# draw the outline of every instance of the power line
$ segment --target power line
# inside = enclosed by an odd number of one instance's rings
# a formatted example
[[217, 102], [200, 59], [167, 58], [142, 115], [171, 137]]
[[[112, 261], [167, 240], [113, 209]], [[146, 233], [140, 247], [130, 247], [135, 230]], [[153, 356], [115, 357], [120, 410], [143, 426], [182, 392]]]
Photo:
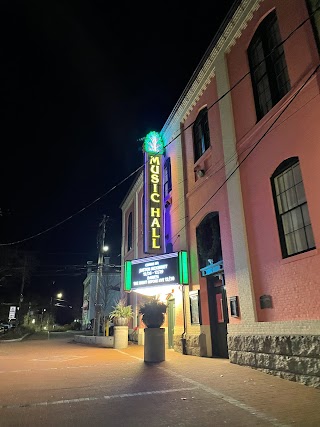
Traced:
[[[0, 247], [3, 246], [10, 246], [15, 245], [29, 241], [33, 239], [49, 232], [70, 220], [90, 207], [105, 197], [109, 194], [114, 190], [119, 187], [130, 178], [140, 171], [149, 162], [146, 162], [137, 168], [126, 177], [112, 187], [103, 194], [95, 199], [91, 202], [73, 214], [61, 221], [52, 226], [47, 228], [40, 232], [26, 238], [12, 242], [4, 243], [0, 243]], [[309, 21], [314, 14], [320, 10], [320, 7], [318, 7], [304, 20], [293, 30], [289, 34], [288, 36], [277, 45], [266, 55], [264, 59], [259, 62], [253, 69], [253, 70], [257, 69], [260, 65], [264, 63], [265, 59], [272, 55], [276, 49], [285, 43], [297, 31], [307, 22]], [[226, 96], [235, 88], [249, 75], [250, 75], [252, 70], [251, 70], [246, 73], [227, 91], [213, 102], [208, 108], [208, 111], [219, 102]], [[194, 124], [194, 120], [166, 145], [167, 147], [172, 143]], [[203, 207], [211, 200], [209, 199]], [[231, 159], [227, 160], [231, 162]], [[269, 130], [271, 127], [267, 129]]]
[[[271, 124], [268, 128], [258, 140], [251, 148], [249, 151], [236, 167], [222, 183], [218, 188], [213, 194], [188, 221], [187, 224], [189, 224], [198, 214], [209, 202], [221, 189], [234, 174], [255, 149], [261, 142], [269, 132], [274, 125], [280, 118], [292, 103], [298, 95], [304, 88], [310, 80], [317, 72], [320, 66], [319, 63], [316, 68], [303, 84], [292, 97], [288, 103], [273, 122]], [[172, 236], [172, 238], [179, 235], [181, 231], [186, 227], [184, 225], [176, 234]]]
[[[243, 158], [238, 164], [237, 166], [222, 183], [209, 199], [205, 202], [191, 218], [187, 216], [180, 218], [175, 222], [181, 221], [187, 218], [189, 218], [185, 224], [178, 232], [171, 236], [172, 241], [175, 237], [176, 238], [173, 242], [173, 245], [180, 236], [181, 231], [195, 218], [198, 214], [209, 202], [221, 189], [239, 168], [242, 164], [250, 155], [254, 150], [269, 133], [274, 130], [274, 126], [282, 116], [287, 110], [294, 100], [317, 72], [320, 66], [319, 63], [314, 70], [299, 89], [293, 94], [287, 104], [277, 117], [270, 125], [261, 137], [254, 143], [244, 149], [239, 155], [240, 156], [249, 149], [248, 153]], [[215, 171], [208, 177], [211, 177], [221, 170], [224, 165], [217, 171]], [[138, 240], [139, 236], [137, 236], [136, 241]], [[184, 195], [180, 198], [185, 197]], [[231, 160], [229, 159], [227, 163]]]

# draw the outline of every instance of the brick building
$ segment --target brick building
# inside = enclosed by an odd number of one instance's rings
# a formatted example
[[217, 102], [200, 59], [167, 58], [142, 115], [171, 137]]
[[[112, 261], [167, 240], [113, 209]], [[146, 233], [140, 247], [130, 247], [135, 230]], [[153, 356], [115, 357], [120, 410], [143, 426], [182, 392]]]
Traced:
[[[188, 251], [189, 284], [179, 284], [164, 296], [173, 302], [170, 316], [174, 319], [167, 323], [169, 342], [176, 351], [208, 357], [228, 357], [232, 363], [244, 364], [283, 377], [319, 387], [320, 285], [320, 258], [318, 249], [320, 242], [320, 194], [316, 187], [320, 181], [320, 149], [318, 141], [320, 133], [319, 73], [320, 5], [318, 0], [238, 0], [229, 12], [160, 133], [166, 147], [161, 160], [163, 176], [161, 221], [163, 225], [162, 254]], [[148, 253], [143, 246], [144, 223], [147, 217], [143, 205], [144, 180], [142, 174], [134, 184], [123, 204], [123, 260], [143, 257]], [[133, 237], [133, 247], [128, 246], [128, 229]]]

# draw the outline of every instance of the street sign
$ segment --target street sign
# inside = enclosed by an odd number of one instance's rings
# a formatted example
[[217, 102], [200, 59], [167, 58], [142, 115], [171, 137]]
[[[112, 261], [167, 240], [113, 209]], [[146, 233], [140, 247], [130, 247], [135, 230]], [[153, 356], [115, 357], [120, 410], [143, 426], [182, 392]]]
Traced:
[[9, 320], [17, 318], [16, 317], [16, 306], [10, 306], [9, 315]]

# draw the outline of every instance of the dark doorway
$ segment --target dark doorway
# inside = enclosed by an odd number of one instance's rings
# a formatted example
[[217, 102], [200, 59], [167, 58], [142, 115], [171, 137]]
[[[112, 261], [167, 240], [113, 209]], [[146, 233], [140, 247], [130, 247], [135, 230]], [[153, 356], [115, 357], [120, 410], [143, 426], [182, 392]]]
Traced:
[[208, 297], [209, 308], [210, 324], [212, 347], [212, 357], [228, 358], [227, 333], [228, 314], [226, 294], [224, 284], [224, 278], [223, 274], [219, 274], [219, 276], [212, 275], [207, 277]]

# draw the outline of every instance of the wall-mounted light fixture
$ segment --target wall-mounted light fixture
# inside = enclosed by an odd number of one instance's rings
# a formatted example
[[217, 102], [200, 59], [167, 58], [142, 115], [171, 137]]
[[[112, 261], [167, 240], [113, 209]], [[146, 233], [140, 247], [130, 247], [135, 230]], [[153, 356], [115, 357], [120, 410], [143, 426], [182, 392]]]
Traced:
[[238, 296], [231, 296], [230, 299], [230, 313], [232, 317], [238, 317], [240, 316], [239, 311], [239, 303]]
[[203, 169], [198, 169], [196, 172], [196, 173], [198, 177], [199, 178], [203, 177], [205, 174], [205, 170]]

